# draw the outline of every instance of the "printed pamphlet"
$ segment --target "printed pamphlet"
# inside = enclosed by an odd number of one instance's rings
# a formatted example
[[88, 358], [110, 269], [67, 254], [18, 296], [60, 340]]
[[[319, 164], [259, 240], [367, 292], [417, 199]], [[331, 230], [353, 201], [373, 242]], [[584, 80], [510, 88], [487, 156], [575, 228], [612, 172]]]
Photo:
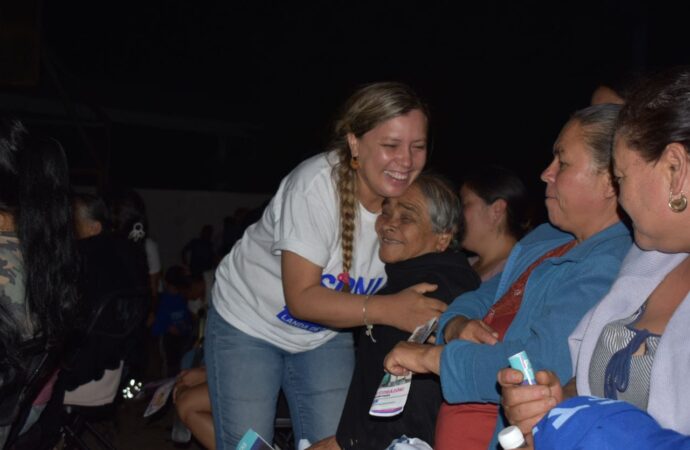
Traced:
[[[409, 392], [411, 386], [412, 376], [411, 372], [402, 376], [398, 376], [386, 373], [383, 377], [372, 403], [369, 413], [370, 415], [380, 417], [389, 417], [397, 415], [403, 411]], [[408, 339], [408, 342], [420, 343], [424, 343], [435, 330], [438, 322], [437, 318], [432, 318], [428, 322], [417, 327]]]

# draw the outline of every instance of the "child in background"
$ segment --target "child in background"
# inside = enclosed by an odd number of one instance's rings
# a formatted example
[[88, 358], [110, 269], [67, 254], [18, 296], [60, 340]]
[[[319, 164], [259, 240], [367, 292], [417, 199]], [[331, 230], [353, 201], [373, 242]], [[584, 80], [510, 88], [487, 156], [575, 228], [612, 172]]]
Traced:
[[203, 315], [205, 310], [207, 309], [206, 294], [206, 283], [203, 275], [192, 275], [189, 280], [189, 286], [186, 291], [186, 296], [188, 300], [187, 306], [193, 316], [196, 329], [196, 323], [200, 315]]
[[190, 284], [190, 280], [186, 270], [181, 266], [172, 266], [165, 272], [164, 285], [164, 291], [160, 293], [158, 306], [152, 328], [152, 336], [160, 337], [161, 351], [164, 361], [164, 377], [180, 372], [180, 361], [184, 353], [188, 348], [191, 342], [193, 325], [192, 318], [187, 303], [186, 292]]

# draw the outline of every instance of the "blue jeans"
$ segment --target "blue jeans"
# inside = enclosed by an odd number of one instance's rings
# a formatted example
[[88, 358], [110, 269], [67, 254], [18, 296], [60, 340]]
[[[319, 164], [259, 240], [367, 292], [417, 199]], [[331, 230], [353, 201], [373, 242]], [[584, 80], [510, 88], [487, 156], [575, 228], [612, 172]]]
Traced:
[[285, 351], [265, 341], [249, 336], [227, 323], [214, 309], [209, 308], [205, 339], [205, 356], [215, 431], [217, 450], [234, 450], [244, 434], [250, 427], [267, 441], [272, 443], [277, 400], [281, 387], [288, 402], [296, 446], [300, 439], [307, 439], [312, 443], [335, 434], [346, 397], [354, 366], [354, 352], [352, 335], [345, 331], [316, 349], [294, 354]]

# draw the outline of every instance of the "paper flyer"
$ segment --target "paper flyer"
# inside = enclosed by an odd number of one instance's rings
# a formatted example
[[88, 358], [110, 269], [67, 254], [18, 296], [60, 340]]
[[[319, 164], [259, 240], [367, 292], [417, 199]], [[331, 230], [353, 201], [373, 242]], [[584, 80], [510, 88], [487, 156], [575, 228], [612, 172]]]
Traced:
[[[383, 377], [372, 403], [369, 413], [370, 415], [380, 417], [388, 417], [397, 415], [403, 411], [410, 390], [412, 377], [412, 373], [402, 376], [397, 376], [387, 373]], [[408, 342], [424, 343], [435, 329], [438, 323], [437, 318], [433, 318], [426, 323], [417, 327], [408, 339]]]
[[160, 410], [166, 403], [175, 384], [176, 378], [173, 377], [159, 386], [154, 393], [151, 400], [144, 413], [143, 417], [148, 417]]
[[373, 416], [382, 417], [388, 417], [396, 415], [403, 411], [408, 396], [411, 383], [412, 375], [410, 374], [403, 376], [397, 376], [386, 373], [383, 378], [381, 383], [378, 388], [370, 409], [369, 414]]

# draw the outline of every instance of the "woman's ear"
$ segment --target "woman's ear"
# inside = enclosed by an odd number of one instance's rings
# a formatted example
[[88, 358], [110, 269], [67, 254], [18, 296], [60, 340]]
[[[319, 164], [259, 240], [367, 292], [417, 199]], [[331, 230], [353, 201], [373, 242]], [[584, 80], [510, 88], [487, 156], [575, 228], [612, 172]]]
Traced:
[[507, 207], [507, 202], [503, 199], [498, 199], [489, 205], [491, 213], [491, 216], [495, 223], [497, 223], [505, 216]]
[[690, 157], [687, 151], [683, 145], [677, 142], [674, 142], [667, 145], [661, 157], [661, 162], [667, 167], [670, 180], [670, 192], [676, 195], [682, 191], [690, 190]]
[[351, 155], [351, 156], [356, 157], [360, 156], [359, 155], [359, 151], [358, 146], [359, 142], [356, 136], [352, 133], [347, 133], [346, 137], [350, 149]]
[[99, 235], [103, 231], [103, 227], [101, 222], [94, 220], [89, 225], [90, 232], [91, 232], [93, 236]]
[[604, 195], [607, 200], [613, 198], [617, 199], [618, 194], [618, 190], [614, 181], [613, 176], [610, 170], [606, 170], [605, 177], [606, 178], [605, 182]]
[[446, 250], [450, 244], [452, 240], [452, 233], [438, 233], [437, 236], [436, 250], [440, 253]]

